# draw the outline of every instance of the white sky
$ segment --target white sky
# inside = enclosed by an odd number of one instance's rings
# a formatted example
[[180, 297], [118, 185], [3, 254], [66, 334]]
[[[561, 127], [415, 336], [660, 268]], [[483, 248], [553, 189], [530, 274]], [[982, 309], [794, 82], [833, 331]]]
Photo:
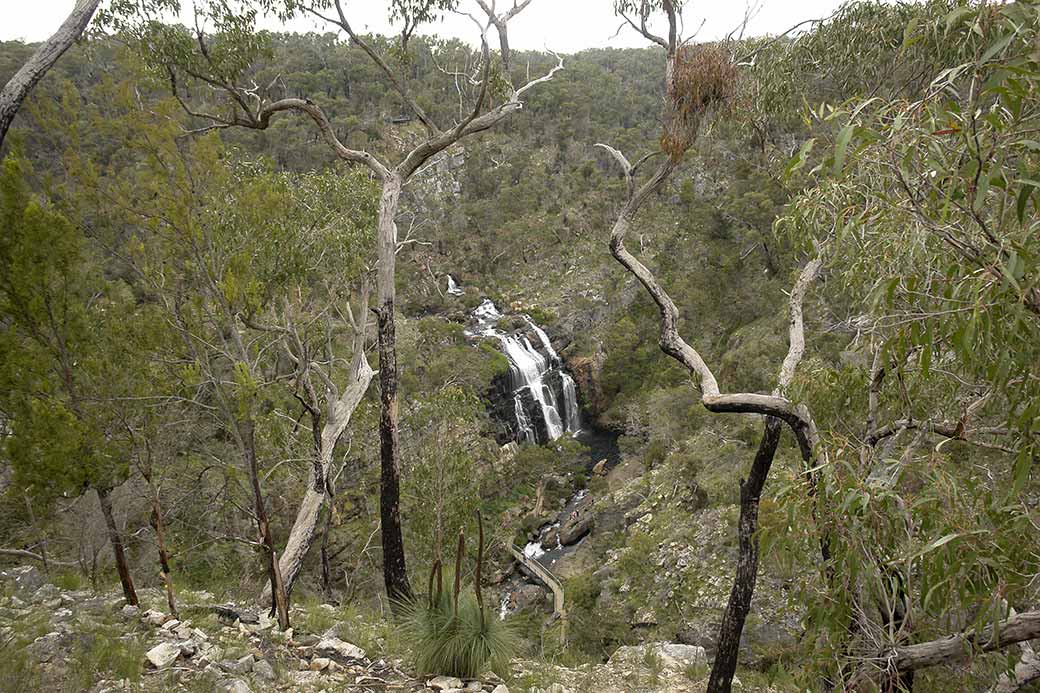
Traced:
[[[647, 41], [627, 27], [615, 37], [620, 21], [613, 15], [612, 0], [533, 0], [532, 4], [510, 22], [510, 44], [517, 49], [543, 49], [547, 47], [558, 52], [571, 53], [590, 47], [643, 47]], [[761, 9], [749, 25], [747, 35], [777, 34], [804, 20], [829, 16], [839, 5], [842, 0], [689, 0], [683, 16], [687, 35], [705, 22], [696, 37], [702, 41], [723, 37], [742, 22], [746, 2], [761, 2]], [[53, 33], [73, 6], [73, 0], [0, 0], [0, 40], [40, 41]], [[387, 18], [388, 0], [344, 0], [345, 11], [357, 29], [379, 33], [391, 33]], [[467, 17], [451, 16], [426, 28], [428, 32], [473, 42], [475, 27]], [[273, 19], [260, 22], [262, 27], [272, 30], [325, 32], [330, 29], [318, 19], [296, 19], [284, 25]], [[480, 11], [473, 0], [461, 0], [459, 8], [472, 10], [478, 16]], [[182, 0], [182, 5], [188, 8], [182, 17], [190, 17], [191, 0]], [[498, 6], [511, 6], [513, 0], [498, 0]], [[497, 45], [497, 38], [491, 34], [492, 45]]]

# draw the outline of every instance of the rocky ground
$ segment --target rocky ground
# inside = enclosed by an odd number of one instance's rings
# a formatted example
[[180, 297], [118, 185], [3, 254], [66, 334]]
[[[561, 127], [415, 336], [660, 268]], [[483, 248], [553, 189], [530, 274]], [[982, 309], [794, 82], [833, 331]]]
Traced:
[[[115, 693], [119, 691], [186, 691], [240, 693], [267, 691], [461, 691], [570, 693], [580, 691], [702, 691], [708, 662], [703, 647], [659, 642], [618, 649], [607, 663], [569, 668], [532, 660], [514, 660], [512, 678], [506, 683], [491, 675], [482, 681], [464, 681], [450, 677], [417, 678], [409, 674], [405, 661], [372, 653], [342, 639], [337, 625], [315, 634], [296, 628], [281, 632], [266, 614], [231, 604], [214, 604], [212, 594], [184, 591], [180, 596], [179, 619], [163, 611], [164, 594], [156, 589], [140, 589], [141, 607], [127, 606], [119, 593], [95, 594], [89, 591], [60, 589], [33, 566], [20, 566], [0, 573], [0, 691], [88, 691], [92, 693]], [[296, 623], [314, 622], [298, 605], [291, 614]], [[317, 609], [329, 612], [330, 622], [337, 618], [333, 607], [321, 604]]]

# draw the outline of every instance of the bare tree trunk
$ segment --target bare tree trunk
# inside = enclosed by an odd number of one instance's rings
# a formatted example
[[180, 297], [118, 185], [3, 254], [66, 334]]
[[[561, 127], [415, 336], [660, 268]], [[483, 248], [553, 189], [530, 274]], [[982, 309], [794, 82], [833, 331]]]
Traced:
[[[355, 346], [355, 357], [350, 382], [341, 397], [330, 405], [327, 419], [321, 431], [317, 465], [312, 466], [307, 488], [280, 560], [280, 567], [287, 595], [290, 594], [316, 536], [322, 510], [331, 495], [330, 488], [333, 460], [336, 444], [349, 424], [352, 415], [360, 403], [374, 375], [363, 353], [356, 350], [363, 348], [363, 343]], [[265, 588], [264, 599], [270, 595]]]
[[740, 515], [738, 527], [739, 543], [739, 554], [735, 577], [726, 611], [721, 625], [716, 653], [707, 688], [708, 693], [730, 693], [736, 668], [742, 632], [752, 599], [757, 578], [759, 545], [757, 533], [759, 504], [762, 490], [769, 473], [779, 441], [783, 423], [778, 419], [770, 417], [766, 421], [760, 444], [746, 481], [740, 481]]
[[259, 538], [262, 545], [262, 550], [266, 553], [270, 586], [272, 595], [272, 612], [277, 616], [279, 627], [283, 631], [289, 629], [288, 600], [282, 580], [259, 479], [258, 464], [255, 447], [255, 434], [252, 421], [247, 420], [238, 422], [240, 436], [245, 448], [248, 469], [254, 496], [254, 510]]
[[130, 605], [138, 605], [138, 598], [134, 587], [124, 549], [122, 539], [113, 515], [109, 488], [97, 487], [97, 493], [99, 502], [107, 527], [109, 538], [113, 551], [117, 569], [126, 602]]
[[378, 246], [377, 301], [379, 370], [381, 391], [380, 439], [381, 465], [380, 506], [384, 582], [388, 598], [394, 602], [411, 599], [412, 593], [408, 579], [400, 514], [400, 471], [398, 421], [398, 376], [396, 356], [395, 315], [395, 271], [397, 244], [397, 230], [395, 220], [403, 182], [398, 173], [390, 173], [384, 181], [378, 221]]
[[169, 556], [166, 545], [160, 497], [157, 490], [153, 488], [153, 502], [151, 523], [156, 535], [156, 539], [161, 572], [165, 587], [169, 610], [172, 615], [178, 616], [175, 595], [172, 582], [169, 561]]
[[28, 94], [63, 54], [76, 40], [83, 33], [101, 0], [77, 0], [72, 11], [55, 34], [42, 44], [28, 61], [23, 65], [0, 91], [0, 147], [2, 145], [7, 132], [18, 110]]
[[852, 690], [875, 678], [879, 672], [897, 671], [906, 672], [928, 667], [947, 664], [968, 659], [982, 653], [997, 651], [1018, 643], [1040, 638], [1040, 610], [1013, 615], [994, 625], [989, 625], [976, 632], [960, 633], [936, 640], [920, 643], [895, 647], [879, 653], [863, 668], [851, 685]]

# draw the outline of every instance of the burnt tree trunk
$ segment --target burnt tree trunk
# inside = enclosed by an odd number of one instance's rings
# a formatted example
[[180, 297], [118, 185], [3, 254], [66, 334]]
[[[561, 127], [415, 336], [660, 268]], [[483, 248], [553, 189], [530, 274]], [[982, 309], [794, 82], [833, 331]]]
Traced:
[[398, 425], [398, 374], [396, 354], [395, 315], [395, 271], [397, 244], [397, 230], [395, 221], [403, 180], [396, 174], [390, 174], [384, 182], [379, 214], [378, 243], [378, 305], [376, 312], [378, 323], [378, 342], [381, 410], [380, 419], [381, 482], [380, 487], [380, 512], [384, 583], [388, 597], [393, 603], [410, 599], [412, 594], [407, 574], [400, 510], [400, 455]]
[[762, 490], [769, 473], [778, 444], [783, 423], [778, 419], [770, 417], [766, 421], [760, 444], [747, 479], [740, 482], [740, 515], [738, 527], [739, 553], [736, 573], [727, 608], [722, 621], [715, 657], [707, 688], [708, 693], [729, 693], [736, 670], [742, 632], [750, 607], [757, 578], [759, 545], [757, 533], [759, 504]]
[[113, 551], [117, 570], [126, 602], [130, 605], [138, 605], [139, 603], [130, 572], [121, 535], [116, 524], [112, 510], [110, 495], [111, 489], [100, 487], [96, 489], [102, 513], [104, 517], [110, 541]]

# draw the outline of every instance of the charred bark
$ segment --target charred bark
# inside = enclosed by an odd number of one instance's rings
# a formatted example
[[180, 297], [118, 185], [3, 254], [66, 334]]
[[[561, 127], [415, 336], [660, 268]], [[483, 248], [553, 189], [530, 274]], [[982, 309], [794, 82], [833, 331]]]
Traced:
[[715, 658], [710, 675], [707, 689], [708, 693], [729, 693], [736, 670], [742, 632], [750, 607], [757, 579], [759, 542], [757, 534], [760, 497], [776, 452], [783, 425], [779, 419], [770, 417], [766, 421], [759, 447], [746, 480], [740, 482], [740, 515], [738, 527], [739, 551], [737, 568], [727, 607], [720, 629]]
[[106, 524], [110, 542], [112, 547], [116, 566], [126, 603], [135, 606], [139, 603], [132, 579], [121, 535], [114, 519], [110, 497], [111, 489], [99, 487], [96, 489], [102, 513]]

